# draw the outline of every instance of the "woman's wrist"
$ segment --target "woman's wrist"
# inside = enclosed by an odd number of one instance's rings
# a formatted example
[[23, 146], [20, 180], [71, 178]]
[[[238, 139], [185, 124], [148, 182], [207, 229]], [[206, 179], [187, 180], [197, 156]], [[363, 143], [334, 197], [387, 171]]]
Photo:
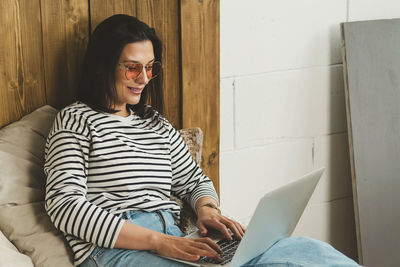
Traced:
[[114, 248], [128, 249], [141, 250], [154, 250], [158, 249], [160, 242], [162, 242], [162, 238], [164, 234], [136, 225], [129, 222], [125, 221], [118, 235]]
[[162, 240], [163, 234], [158, 232], [152, 232], [149, 237], [149, 244], [151, 248], [149, 249], [152, 250], [157, 251], [159, 246], [160, 242], [164, 242]]
[[198, 214], [201, 209], [211, 209], [216, 212], [220, 214], [221, 214], [221, 210], [219, 208], [215, 203], [211, 202], [207, 202], [207, 203], [202, 204], [197, 208], [196, 213]]
[[198, 213], [198, 211], [204, 207], [212, 208], [216, 210], [219, 210], [218, 205], [219, 207], [218, 201], [214, 198], [209, 196], [205, 196], [200, 198], [196, 201], [195, 208], [195, 212]]

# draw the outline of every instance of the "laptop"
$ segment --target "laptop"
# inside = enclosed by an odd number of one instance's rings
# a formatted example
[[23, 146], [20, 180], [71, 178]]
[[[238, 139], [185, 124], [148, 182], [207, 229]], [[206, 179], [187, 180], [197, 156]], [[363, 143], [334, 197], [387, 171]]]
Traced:
[[[217, 266], [232, 267], [236, 267], [240, 266], [266, 251], [274, 244], [281, 239], [290, 236], [298, 222], [325, 168], [320, 168], [309, 173], [293, 182], [283, 186], [264, 195], [259, 202], [241, 241], [237, 240], [233, 242], [239, 243], [236, 249], [232, 245], [228, 245], [233, 252], [233, 258], [225, 260], [221, 263], [213, 263], [213, 259], [203, 257], [197, 262], [184, 261], [170, 258], [172, 260], [182, 262], [189, 265], [196, 266], [212, 267]], [[224, 237], [221, 235], [211, 237], [216, 242], [220, 242]], [[193, 238], [201, 237], [198, 231], [186, 237]], [[220, 255], [222, 256], [227, 253], [224, 252]]]

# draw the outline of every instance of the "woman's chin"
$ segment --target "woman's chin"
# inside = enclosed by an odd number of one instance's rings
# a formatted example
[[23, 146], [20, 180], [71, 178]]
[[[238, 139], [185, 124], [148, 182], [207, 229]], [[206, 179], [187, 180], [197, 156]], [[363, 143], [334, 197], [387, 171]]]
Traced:
[[135, 99], [132, 99], [131, 97], [130, 101], [127, 102], [127, 104], [131, 105], [135, 105], [139, 103], [140, 99], [140, 94], [137, 98], [136, 96]]

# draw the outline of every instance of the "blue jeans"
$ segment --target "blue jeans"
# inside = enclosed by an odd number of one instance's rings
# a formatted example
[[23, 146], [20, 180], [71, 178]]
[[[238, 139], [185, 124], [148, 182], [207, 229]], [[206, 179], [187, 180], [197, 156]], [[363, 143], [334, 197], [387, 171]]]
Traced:
[[[284, 266], [299, 267], [322, 266], [350, 267], [359, 265], [326, 243], [308, 238], [302, 237], [284, 238], [278, 242], [267, 251], [242, 266], [249, 267], [265, 267], [270, 266], [279, 267]], [[130, 250], [122, 249], [112, 249], [96, 247], [92, 254], [79, 266], [86, 267], [128, 267], [132, 266], [145, 267], [159, 266], [164, 267], [189, 267], [186, 264], [169, 260], [147, 251]], [[183, 236], [183, 234], [176, 225], [173, 216], [167, 211], [154, 212], [132, 211], [122, 213], [123, 218], [132, 223], [160, 232], [176, 236]]]

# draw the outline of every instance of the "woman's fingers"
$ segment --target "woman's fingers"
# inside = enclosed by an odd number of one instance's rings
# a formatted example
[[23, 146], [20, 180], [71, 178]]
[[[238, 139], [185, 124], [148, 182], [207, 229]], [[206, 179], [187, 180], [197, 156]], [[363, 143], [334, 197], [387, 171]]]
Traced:
[[246, 233], [246, 228], [241, 224], [239, 223], [240, 226], [244, 234], [245, 231]]
[[209, 238], [202, 238], [192, 239], [181, 237], [176, 237], [168, 236], [168, 242], [163, 243], [163, 248], [156, 252], [162, 255], [186, 260], [194, 261], [198, 260], [202, 256], [206, 256], [214, 259], [220, 261], [221, 259], [219, 255], [222, 252], [219, 246], [213, 241]]
[[199, 242], [195, 242], [195, 244], [194, 245], [187, 248], [188, 252], [192, 253], [193, 254], [201, 256], [205, 256], [216, 259], [216, 260], [220, 260], [220, 257], [218, 253], [207, 245], [207, 244]]
[[231, 220], [236, 227], [237, 230], [240, 235], [240, 240], [243, 236], [245, 231], [243, 226], [239, 223], [233, 220]]
[[211, 248], [218, 253], [222, 253], [222, 251], [218, 244], [216, 243], [211, 239], [207, 237], [205, 238], [196, 239], [196, 240], [200, 240], [205, 243]]
[[232, 232], [237, 238], [241, 239], [243, 235], [241, 233], [234, 221], [233, 221], [229, 219], [225, 218], [225, 220], [223, 222]]
[[219, 254], [218, 254], [221, 250], [217, 244], [208, 238], [191, 239], [182, 237], [176, 237], [167, 235], [163, 235], [156, 249], [157, 253], [164, 256], [186, 260], [193, 261], [198, 260], [201, 256], [205, 256], [220, 260]]
[[222, 253], [222, 251], [218, 245], [213, 241], [209, 238], [199, 238], [197, 239], [189, 239], [192, 241], [190, 245], [191, 246], [186, 246], [186, 249], [189, 253], [200, 256], [206, 256], [208, 257], [213, 258], [218, 261], [222, 261], [218, 253]]
[[212, 226], [214, 228], [224, 235], [227, 239], [232, 240], [231, 234], [230, 234], [228, 229], [226, 225], [223, 223], [219, 221], [215, 221]]
[[239, 223], [222, 215], [217, 213], [214, 209], [207, 208], [203, 208], [198, 210], [198, 220], [197, 224], [201, 234], [205, 236], [207, 232], [207, 228], [213, 228], [217, 230], [223, 234], [226, 238], [231, 239], [232, 234], [239, 239], [243, 239], [242, 238], [245, 232], [245, 228]]
[[228, 228], [229, 228], [234, 235], [239, 239], [243, 238], [244, 232], [242, 226], [238, 223], [232, 220], [225, 217], [221, 217], [219, 221], [218, 220], [214, 222], [212, 227], [220, 231], [226, 238], [231, 239], [231, 233], [229, 233]]
[[206, 236], [207, 232], [208, 232], [207, 229], [204, 224], [200, 222], [198, 225], [197, 225], [200, 232], [202, 236]]
[[245, 232], [243, 227], [240, 223], [236, 222], [234, 222], [236, 225], [242, 237], [243, 237], [244, 233]]
[[215, 257], [218, 255], [214, 250], [208, 249], [204, 247], [201, 247], [197, 244], [192, 244], [192, 245], [185, 247], [184, 250], [189, 253], [194, 255], [211, 257]]
[[224, 217], [223, 223], [228, 227], [237, 238], [242, 239], [243, 236], [245, 232], [245, 228], [239, 223], [233, 220], [229, 219], [226, 217]]
[[181, 250], [177, 250], [173, 256], [175, 258], [176, 258], [189, 261], [195, 261], [199, 260], [200, 256], [198, 253], [191, 253]]

